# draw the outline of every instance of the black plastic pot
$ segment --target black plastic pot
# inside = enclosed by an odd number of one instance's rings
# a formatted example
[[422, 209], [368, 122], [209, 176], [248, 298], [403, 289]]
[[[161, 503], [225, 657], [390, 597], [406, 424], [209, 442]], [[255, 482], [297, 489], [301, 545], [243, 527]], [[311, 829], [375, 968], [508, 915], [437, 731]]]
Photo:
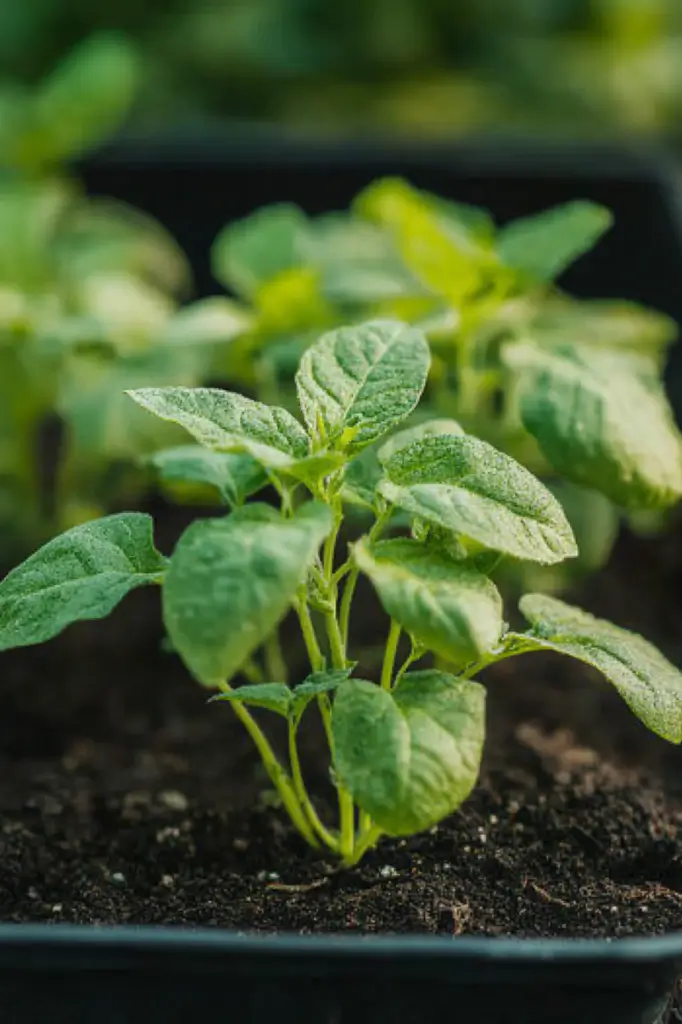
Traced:
[[70, 928], [62, 926], [0, 927], [0, 1010], [4, 1024], [184, 1024], [196, 1018], [208, 1022], [252, 1024], [284, 1020], [304, 1024], [426, 1024], [444, 1021], [483, 1024], [656, 1024], [663, 1021], [669, 993], [682, 962], [682, 937], [612, 941], [526, 941], [486, 939], [246, 937], [216, 932], [184, 932], [179, 930]]
[[[0, 925], [0, 1018], [4, 1024], [184, 1024], [196, 1017], [209, 1022], [262, 1022], [287, 1019], [305, 1024], [419, 1024], [456, 1020], [484, 1024], [650, 1024], [663, 1020], [668, 997], [682, 965], [682, 935], [636, 940], [549, 941], [469, 938], [262, 937], [169, 929], [87, 928]], [[274, 200], [294, 200], [312, 213], [345, 206], [355, 192], [377, 175], [398, 174], [444, 195], [487, 206], [502, 221], [580, 196], [602, 201], [615, 211], [616, 227], [600, 246], [571, 269], [565, 284], [578, 295], [617, 296], [649, 303], [682, 320], [682, 252], [675, 178], [664, 161], [593, 148], [567, 151], [488, 144], [441, 146], [251, 139], [120, 144], [90, 161], [83, 170], [91, 191], [120, 197], [155, 214], [170, 228], [191, 256], [201, 294], [217, 290], [210, 277], [207, 254], [210, 243], [224, 222]], [[672, 358], [671, 388], [682, 410], [682, 361]]]

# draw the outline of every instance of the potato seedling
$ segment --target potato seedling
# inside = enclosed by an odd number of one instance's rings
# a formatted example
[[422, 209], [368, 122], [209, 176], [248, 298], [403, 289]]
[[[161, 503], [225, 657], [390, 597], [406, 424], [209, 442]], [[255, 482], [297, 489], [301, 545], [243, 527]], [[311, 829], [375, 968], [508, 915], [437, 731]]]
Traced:
[[[147, 412], [186, 429], [195, 443], [165, 453], [164, 472], [213, 487], [230, 508], [224, 515], [192, 522], [168, 559], [154, 548], [151, 518], [138, 512], [114, 515], [71, 529], [33, 554], [0, 584], [0, 649], [41, 643], [77, 620], [104, 618], [129, 591], [148, 584], [162, 586], [163, 617], [169, 641], [199, 684], [214, 692], [212, 700], [229, 704], [253, 740], [290, 819], [308, 843], [353, 866], [383, 835], [406, 836], [432, 827], [459, 807], [476, 783], [484, 740], [485, 688], [475, 679], [487, 665], [534, 650], [557, 651], [599, 669], [648, 728], [673, 743], [682, 741], [682, 675], [647, 641], [554, 598], [535, 593], [524, 595], [519, 608], [530, 626], [524, 633], [511, 630], [503, 620], [502, 599], [490, 575], [501, 557], [550, 565], [577, 555], [575, 538], [560, 504], [547, 488], [513, 458], [463, 430], [456, 421], [435, 420], [404, 427], [420, 400], [429, 372], [430, 350], [421, 331], [396, 321], [380, 320], [329, 332], [305, 352], [295, 377], [302, 422], [286, 410], [218, 389], [158, 388], [132, 391], [129, 396]], [[315, 706], [322, 717], [338, 801], [337, 821], [331, 824], [316, 808], [305, 783], [297, 739], [302, 716]], [[370, 579], [387, 616], [383, 664], [377, 681], [357, 677], [354, 658], [355, 594], [360, 574]], [[291, 608], [296, 614], [309, 662], [309, 674], [291, 686], [278, 628]], [[337, 552], [347, 502], [361, 501], [371, 515], [371, 527], [347, 551]], [[284, 718], [288, 737], [287, 759], [278, 758], [253, 708]], [[245, 501], [267, 484], [275, 486], [277, 505]], [[403, 632], [411, 641], [408, 656], [399, 664], [399, 641]], [[410, 525], [396, 534], [396, 522]]]

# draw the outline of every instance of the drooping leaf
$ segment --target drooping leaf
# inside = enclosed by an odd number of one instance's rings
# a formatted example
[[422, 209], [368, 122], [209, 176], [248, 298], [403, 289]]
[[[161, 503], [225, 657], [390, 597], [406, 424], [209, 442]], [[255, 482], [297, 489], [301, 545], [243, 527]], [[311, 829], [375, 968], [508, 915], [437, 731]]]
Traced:
[[462, 535], [486, 547], [518, 558], [550, 564], [575, 555], [577, 551], [571, 529], [559, 504], [543, 484], [516, 461], [475, 437], [465, 435], [426, 438], [396, 452], [385, 464], [386, 479], [379, 484], [379, 490], [388, 501], [416, 516]]
[[173, 645], [197, 679], [204, 685], [215, 686], [231, 677], [284, 616], [299, 586], [304, 580], [322, 541], [331, 528], [331, 514], [326, 506], [311, 502], [300, 507], [292, 517], [285, 519], [268, 505], [248, 505], [223, 518], [195, 522], [183, 534], [172, 557], [164, 589], [164, 621]]
[[222, 230], [214, 242], [211, 255], [213, 273], [226, 287], [247, 298], [252, 298], [261, 286], [281, 272], [304, 264], [311, 244], [309, 222], [302, 210], [291, 204], [274, 204], [257, 211], [244, 219], [232, 223]]
[[238, 394], [211, 388], [144, 388], [127, 392], [134, 401], [160, 418], [181, 425], [201, 444], [209, 448], [226, 451], [243, 450], [265, 465], [277, 468], [284, 467], [309, 454], [309, 441], [303, 428], [286, 410], [265, 405]]
[[599, 490], [617, 504], [629, 509], [666, 508], [682, 498], [682, 440], [662, 388], [656, 380], [642, 380], [612, 352], [594, 351], [586, 352], [577, 348], [545, 351], [528, 344], [518, 344], [505, 349], [504, 358], [517, 377], [521, 417], [525, 428], [535, 437], [548, 461], [565, 477], [577, 483]]
[[284, 683], [266, 682], [264, 683], [243, 685], [227, 693], [221, 693], [210, 698], [210, 702], [226, 701], [231, 702], [238, 702], [272, 711], [284, 717], [288, 717], [290, 704], [293, 692]]
[[191, 483], [210, 486], [218, 491], [223, 501], [232, 506], [240, 505], [250, 496], [266, 485], [267, 476], [262, 466], [250, 455], [240, 452], [216, 452], [198, 445], [189, 445], [162, 450], [151, 456], [150, 461], [156, 468], [162, 480], [174, 483]]
[[404, 429], [392, 435], [382, 444], [377, 453], [380, 463], [385, 463], [399, 450], [414, 442], [424, 438], [445, 435], [464, 435], [464, 430], [456, 420], [448, 418], [440, 418], [426, 421]]
[[325, 435], [321, 440], [335, 440], [349, 436], [349, 451], [356, 451], [380, 437], [404, 419], [415, 407], [425, 386], [430, 360], [428, 345], [421, 332], [396, 321], [372, 321], [357, 327], [342, 328], [325, 335], [304, 354], [296, 378], [297, 391], [304, 418], [313, 436]]
[[161, 583], [169, 561], [154, 548], [152, 517], [141, 513], [121, 513], [78, 526], [51, 540], [8, 574], [0, 584], [0, 650], [41, 643], [55, 636], [75, 621], [100, 619], [108, 615], [127, 593], [141, 586]]
[[317, 697], [337, 690], [340, 685], [348, 679], [351, 673], [352, 669], [332, 670], [313, 673], [297, 686], [293, 690], [291, 694], [290, 711], [295, 720], [299, 720], [308, 704]]
[[457, 809], [470, 793], [477, 779], [484, 737], [485, 690], [478, 684], [434, 671], [406, 673], [391, 693], [365, 680], [350, 679], [339, 688], [334, 702], [333, 721], [336, 772], [362, 810], [368, 813], [381, 829], [391, 835], [409, 835], [429, 828]]
[[364, 540], [353, 546], [353, 554], [356, 564], [372, 580], [387, 613], [424, 647], [461, 667], [477, 660], [497, 643], [502, 631], [502, 601], [496, 587], [486, 576], [467, 565], [456, 562], [414, 540], [404, 538], [385, 541], [371, 546]]
[[544, 282], [553, 280], [569, 265], [594, 246], [601, 236], [611, 227], [613, 220], [612, 214], [604, 207], [589, 201], [579, 200], [556, 207], [534, 216], [515, 220], [498, 233], [498, 249], [500, 257], [506, 265], [536, 280]]
[[510, 634], [508, 643], [518, 644], [520, 650], [547, 649], [568, 655], [596, 668], [612, 683], [637, 717], [656, 734], [674, 743], [682, 743], [682, 674], [651, 644], [640, 636], [554, 598], [539, 594], [528, 594], [521, 599], [520, 610], [532, 627], [528, 633], [520, 635]]

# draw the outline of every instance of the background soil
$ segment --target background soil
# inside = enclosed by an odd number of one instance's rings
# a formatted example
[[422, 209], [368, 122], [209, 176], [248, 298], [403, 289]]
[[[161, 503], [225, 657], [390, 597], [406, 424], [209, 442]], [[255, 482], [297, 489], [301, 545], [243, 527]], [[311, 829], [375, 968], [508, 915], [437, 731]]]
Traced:
[[[248, 741], [225, 706], [206, 706], [207, 694], [191, 682], [177, 659], [162, 650], [157, 591], [133, 593], [107, 623], [82, 624], [44, 647], [3, 654], [0, 688], [0, 919], [7, 921], [178, 923], [264, 930], [464, 933], [561, 936], [650, 934], [682, 928], [682, 753], [641, 728], [608, 685], [582, 666], [551, 656], [533, 656], [504, 663], [489, 674], [489, 737], [480, 787], [459, 813], [433, 832], [407, 841], [387, 841], [355, 871], [339, 873], [307, 851], [263, 793], [264, 781]], [[644, 633], [674, 661], [682, 664], [682, 522], [654, 541], [622, 534], [610, 568], [573, 596], [591, 610]], [[308, 778], [324, 802], [331, 794], [317, 731], [313, 724], [306, 737]], [[181, 520], [165, 515], [157, 541], [167, 551]], [[376, 629], [370, 595], [360, 615], [367, 643]]]

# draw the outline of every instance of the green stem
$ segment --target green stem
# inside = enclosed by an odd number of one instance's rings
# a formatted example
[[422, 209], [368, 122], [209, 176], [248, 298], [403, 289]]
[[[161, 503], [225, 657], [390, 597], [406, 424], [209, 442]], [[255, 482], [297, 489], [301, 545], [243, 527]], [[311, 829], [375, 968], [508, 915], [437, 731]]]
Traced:
[[350, 572], [344, 586], [339, 616], [341, 636], [345, 648], [347, 646], [349, 638], [350, 616], [352, 603], [359, 576], [359, 568], [353, 567]]
[[325, 667], [325, 660], [321, 651], [306, 599], [305, 593], [303, 593], [296, 602], [295, 606], [301, 628], [302, 635], [305, 643], [312, 671], [314, 672], [323, 671]]
[[383, 690], [390, 690], [392, 682], [395, 663], [401, 632], [401, 626], [392, 619], [386, 644], [380, 683]]
[[276, 628], [266, 640], [265, 647], [265, 658], [267, 674], [272, 681], [282, 682], [286, 684], [288, 681], [288, 671], [282, 650], [278, 631]]
[[298, 752], [296, 737], [297, 726], [290, 718], [288, 729], [289, 753], [293, 784], [299, 801], [311, 826], [326, 846], [336, 853], [339, 848], [339, 843], [335, 836], [327, 829], [320, 819], [309, 797], [303, 777]]
[[382, 834], [382, 830], [374, 824], [370, 824], [370, 826], [359, 834], [356, 842], [350, 856], [344, 858], [344, 866], [351, 867], [358, 863], [369, 849], [375, 846]]
[[331, 659], [333, 667], [337, 669], [345, 669], [347, 666], [347, 662], [344, 641], [334, 612], [327, 612], [324, 616], [325, 626], [329, 643]]
[[[319, 848], [319, 844], [315, 835], [310, 826], [299, 801], [296, 791], [291, 779], [280, 763], [268, 740], [246, 707], [238, 701], [230, 701], [235, 714], [245, 727], [257, 748], [268, 775], [276, 789], [291, 820], [306, 841], [314, 848]], [[221, 690], [225, 693], [230, 693], [233, 689], [226, 683], [222, 683]]]

